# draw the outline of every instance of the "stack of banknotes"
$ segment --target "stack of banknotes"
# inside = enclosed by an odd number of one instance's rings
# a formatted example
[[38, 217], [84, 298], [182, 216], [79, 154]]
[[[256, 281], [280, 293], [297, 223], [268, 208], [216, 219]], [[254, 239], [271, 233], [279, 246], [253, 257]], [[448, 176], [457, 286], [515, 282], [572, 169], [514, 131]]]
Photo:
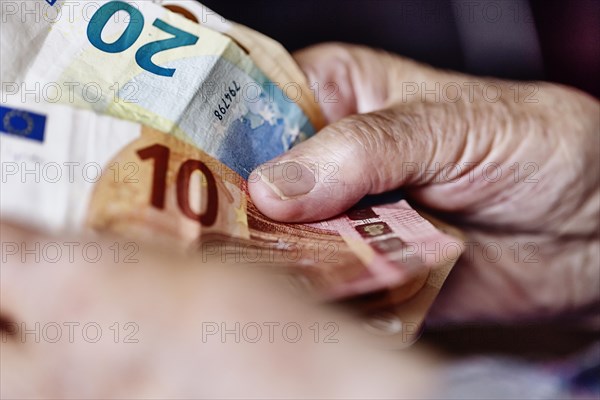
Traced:
[[418, 214], [406, 201], [350, 211], [331, 220], [308, 224], [281, 224], [261, 215], [248, 196], [247, 183], [253, 169], [315, 134], [325, 123], [306, 79], [285, 49], [273, 40], [246, 27], [228, 21], [194, 0], [134, 1], [88, 1], [34, 0], [2, 3], [1, 54], [0, 156], [2, 164], [1, 219], [29, 225], [50, 232], [106, 232], [141, 241], [157, 242], [185, 251], [201, 253], [206, 261], [228, 263], [247, 261], [288, 274], [306, 290], [323, 301], [348, 303], [348, 307], [364, 316], [369, 330], [396, 345], [405, 345], [415, 339], [429, 307], [464, 247], [458, 233]]

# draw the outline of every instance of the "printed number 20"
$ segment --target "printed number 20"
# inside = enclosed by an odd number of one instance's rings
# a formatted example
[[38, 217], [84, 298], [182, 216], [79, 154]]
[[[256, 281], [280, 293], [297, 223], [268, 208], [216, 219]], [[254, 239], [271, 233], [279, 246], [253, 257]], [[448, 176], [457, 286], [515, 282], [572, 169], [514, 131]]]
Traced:
[[[109, 53], [120, 53], [130, 48], [140, 36], [144, 26], [144, 18], [141, 12], [129, 4], [119, 1], [114, 1], [104, 5], [98, 9], [89, 22], [87, 33], [88, 39], [93, 46], [102, 51]], [[168, 24], [159, 18], [152, 23], [155, 27], [173, 35], [174, 37], [146, 44], [139, 48], [135, 56], [137, 64], [146, 71], [162, 76], [171, 77], [175, 74], [175, 69], [161, 67], [152, 62], [152, 57], [159, 52], [175, 48], [192, 45], [198, 41], [198, 37]], [[119, 38], [112, 43], [107, 43], [102, 39], [101, 34], [107, 23], [119, 10], [129, 13], [130, 20], [125, 30]]]

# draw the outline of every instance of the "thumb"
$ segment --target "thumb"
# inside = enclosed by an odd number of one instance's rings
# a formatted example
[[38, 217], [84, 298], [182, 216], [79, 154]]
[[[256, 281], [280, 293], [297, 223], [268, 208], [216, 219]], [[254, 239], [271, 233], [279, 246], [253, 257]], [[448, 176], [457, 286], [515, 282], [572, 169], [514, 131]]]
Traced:
[[455, 116], [460, 114], [459, 110], [448, 110], [458, 105], [414, 103], [366, 114], [350, 116], [324, 128], [320, 133], [295, 147], [280, 157], [257, 168], [249, 177], [249, 191], [253, 201], [260, 211], [272, 219], [291, 222], [300, 222], [320, 220], [334, 216], [348, 209], [367, 194], [377, 194], [406, 185], [425, 185], [437, 177], [430, 172], [433, 166], [458, 162], [464, 154], [467, 130], [460, 126], [460, 122]]

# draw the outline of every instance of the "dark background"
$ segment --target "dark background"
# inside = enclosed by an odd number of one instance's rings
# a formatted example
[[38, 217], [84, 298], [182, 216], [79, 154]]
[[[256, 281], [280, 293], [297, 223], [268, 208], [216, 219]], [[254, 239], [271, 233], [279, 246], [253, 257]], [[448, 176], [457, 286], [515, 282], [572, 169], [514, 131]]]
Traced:
[[[278, 40], [290, 51], [321, 42], [336, 41], [355, 43], [381, 48], [437, 66], [470, 73], [496, 76], [501, 78], [547, 80], [563, 83], [578, 87], [600, 98], [600, 0], [496, 0], [489, 15], [500, 6], [503, 13], [498, 22], [481, 21], [482, 3], [475, 1], [458, 4], [449, 0], [292, 0], [200, 0], [203, 4], [229, 19], [248, 26]], [[479, 17], [480, 24], [468, 26], [471, 35], [484, 37], [494, 31], [496, 36], [478, 55], [475, 63], [467, 61], [464, 44], [459, 33], [461, 17], [463, 21]], [[537, 36], [539, 63], [528, 62], [522, 48], [519, 52], [515, 46], [521, 44], [512, 31], [520, 24], [531, 24]], [[499, 21], [514, 20], [516, 25], [499, 26]], [[470, 2], [474, 15], [467, 15]], [[522, 13], [523, 6], [532, 13]], [[463, 10], [461, 16], [457, 18], [457, 10]]]

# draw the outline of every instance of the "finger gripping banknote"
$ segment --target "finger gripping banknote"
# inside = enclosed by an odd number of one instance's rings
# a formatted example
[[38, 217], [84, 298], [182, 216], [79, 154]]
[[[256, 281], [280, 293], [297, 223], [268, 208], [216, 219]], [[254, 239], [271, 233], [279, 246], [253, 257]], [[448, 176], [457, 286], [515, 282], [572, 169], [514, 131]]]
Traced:
[[[424, 218], [404, 200], [394, 204], [355, 209], [327, 221], [310, 224], [285, 224], [270, 220], [259, 212], [248, 195], [247, 184], [251, 171], [312, 135], [325, 124], [316, 100], [309, 93], [307, 80], [282, 45], [255, 31], [226, 20], [196, 2], [181, 0], [80, 2], [60, 0], [33, 0], [18, 2], [2, 2], [0, 34], [1, 53], [0, 157], [2, 164], [1, 218], [54, 232], [75, 231], [107, 232], [188, 252], [199, 252], [205, 262], [256, 264], [289, 277], [292, 284], [326, 301], [347, 301], [353, 309], [371, 316], [372, 326], [390, 340], [401, 336], [401, 345], [415, 338], [426, 313], [463, 248], [460, 235]], [[297, 89], [292, 99], [288, 87]]]
[[10, 103], [2, 106], [1, 146], [0, 153], [3, 162], [1, 204], [2, 217], [53, 231], [78, 231], [91, 230], [114, 233], [134, 239], [161, 243], [183, 251], [199, 251], [209, 260], [262, 264], [290, 272], [301, 279], [314, 294], [325, 300], [335, 300], [394, 288], [428, 275], [429, 271], [456, 260], [462, 251], [462, 242], [436, 228], [403, 201], [395, 204], [352, 210], [333, 219], [311, 224], [285, 224], [273, 221], [262, 215], [252, 203], [247, 190], [247, 181], [235, 171], [189, 142], [149, 127], [84, 110], [59, 105]]

